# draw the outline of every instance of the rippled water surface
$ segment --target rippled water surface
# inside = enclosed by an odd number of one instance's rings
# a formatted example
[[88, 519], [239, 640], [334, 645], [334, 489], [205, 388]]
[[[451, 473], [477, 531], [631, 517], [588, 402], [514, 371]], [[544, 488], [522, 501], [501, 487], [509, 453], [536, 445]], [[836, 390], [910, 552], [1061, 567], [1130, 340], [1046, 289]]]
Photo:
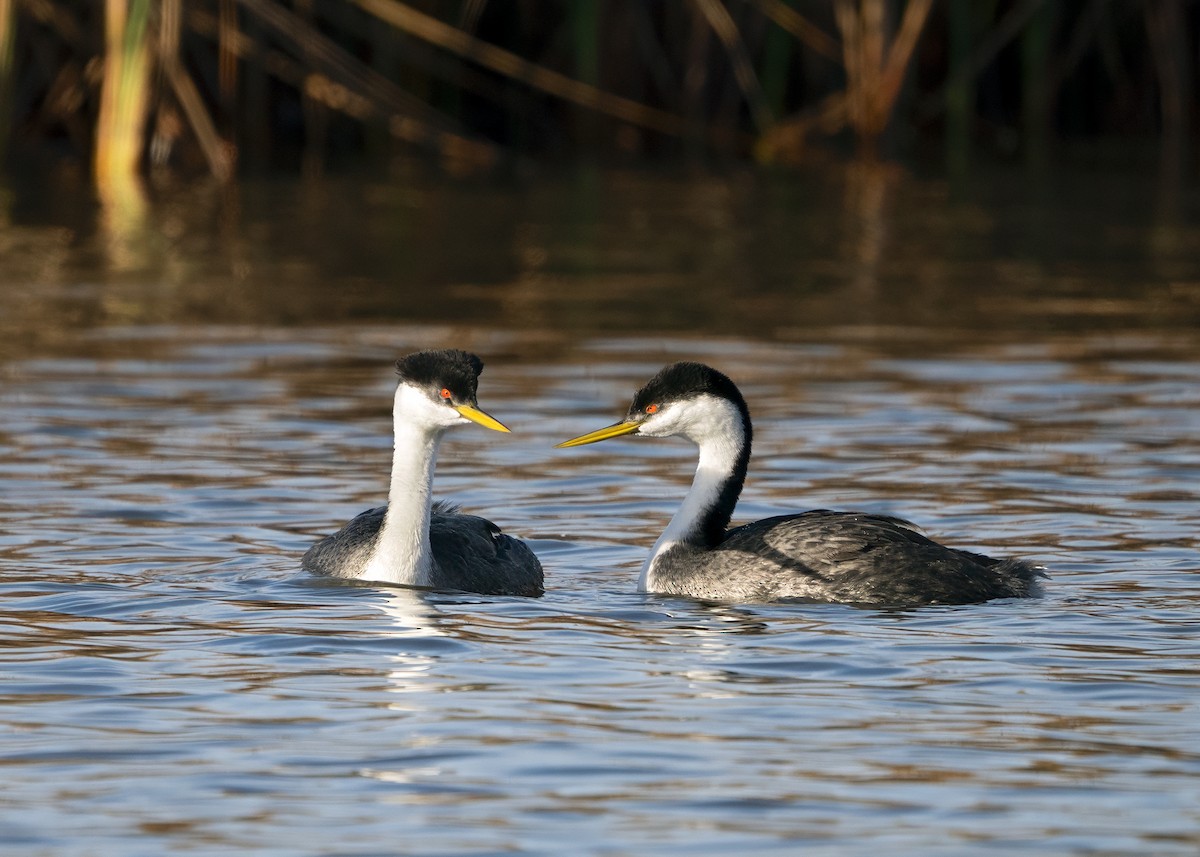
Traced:
[[[113, 235], [18, 196], [6, 235], [0, 354], [0, 849], [19, 855], [388, 854], [1195, 854], [1200, 845], [1200, 242], [1195, 202], [1120, 185], [1025, 197], [998, 183], [961, 199], [935, 185], [897, 177], [807, 183], [595, 177], [548, 187], [432, 189], [363, 185], [326, 191], [250, 187], [235, 216], [219, 201], [165, 202], [143, 233]], [[756, 419], [755, 459], [736, 521], [812, 507], [855, 507], [905, 516], [952, 545], [1037, 559], [1054, 574], [1042, 600], [900, 611], [817, 604], [715, 605], [635, 593], [637, 567], [685, 491], [694, 452], [682, 442], [630, 439], [565, 451], [552, 444], [619, 418], [635, 388], [666, 361], [687, 357], [718, 365], [741, 385]], [[545, 598], [500, 598], [321, 582], [299, 571], [299, 555], [315, 539], [386, 496], [392, 360], [415, 348], [455, 345], [485, 356], [479, 402], [515, 430], [509, 437], [465, 426], [444, 443], [434, 491], [528, 539], [548, 571]]]

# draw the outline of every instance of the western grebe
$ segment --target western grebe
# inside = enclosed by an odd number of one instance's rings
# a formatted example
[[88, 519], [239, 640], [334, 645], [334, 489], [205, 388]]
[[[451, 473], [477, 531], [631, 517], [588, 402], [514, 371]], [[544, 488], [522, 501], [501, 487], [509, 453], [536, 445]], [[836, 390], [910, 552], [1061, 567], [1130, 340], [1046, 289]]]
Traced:
[[525, 543], [502, 533], [494, 523], [480, 517], [460, 513], [457, 507], [430, 500], [438, 448], [446, 429], [471, 422], [505, 433], [510, 430], [477, 407], [477, 382], [484, 365], [477, 356], [457, 349], [412, 353], [397, 362], [398, 383], [393, 404], [394, 446], [388, 504], [359, 514], [338, 532], [317, 542], [303, 556], [302, 567], [317, 574], [485, 594], [542, 595], [544, 574], [537, 558]]
[[574, 447], [628, 434], [656, 437], [682, 436], [699, 446], [699, 462], [690, 491], [645, 561], [639, 580], [639, 590], [713, 600], [748, 602], [794, 598], [836, 602], [898, 606], [971, 603], [1006, 597], [1026, 597], [1038, 594], [1044, 570], [1023, 560], [1001, 560], [943, 546], [920, 534], [912, 524], [894, 517], [866, 513], [817, 510], [769, 518], [726, 530], [745, 481], [751, 450], [752, 426], [748, 408], [736, 385], [722, 373], [700, 363], [681, 362], [666, 367], [637, 392], [623, 421], [561, 443], [559, 447]]

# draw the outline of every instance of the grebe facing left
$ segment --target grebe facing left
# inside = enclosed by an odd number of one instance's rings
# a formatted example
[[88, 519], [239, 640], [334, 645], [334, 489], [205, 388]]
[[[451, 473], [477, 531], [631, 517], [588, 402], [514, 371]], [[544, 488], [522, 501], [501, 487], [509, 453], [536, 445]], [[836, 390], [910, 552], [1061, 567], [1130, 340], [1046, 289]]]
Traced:
[[719, 601], [766, 601], [790, 598], [887, 606], [976, 603], [1004, 597], [1029, 597], [1039, 594], [1043, 569], [1019, 558], [1001, 560], [940, 545], [918, 532], [914, 525], [897, 518], [867, 513], [817, 510], [768, 518], [727, 530], [747, 473], [752, 441], [752, 426], [747, 405], [734, 383], [722, 373], [700, 363], [681, 362], [666, 367], [637, 392], [623, 421], [561, 443], [559, 447], [573, 447], [624, 435], [681, 436], [699, 446], [699, 462], [690, 491], [644, 563], [639, 580], [639, 590]]

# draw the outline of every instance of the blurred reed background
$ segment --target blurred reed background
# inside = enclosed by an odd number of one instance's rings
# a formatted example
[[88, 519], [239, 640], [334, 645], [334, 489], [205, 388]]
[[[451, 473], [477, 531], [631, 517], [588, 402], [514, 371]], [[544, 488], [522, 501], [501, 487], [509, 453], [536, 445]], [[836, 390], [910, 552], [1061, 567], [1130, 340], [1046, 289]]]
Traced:
[[242, 172], [264, 169], [320, 170], [352, 162], [425, 152], [453, 173], [478, 170], [524, 158], [725, 159], [804, 163], [833, 154], [938, 157], [957, 170], [981, 156], [1049, 162], [1063, 153], [1063, 141], [1135, 143], [1151, 149], [1169, 175], [1194, 170], [1200, 5], [1192, 0], [944, 0], [521, 0], [425, 0], [106, 0], [99, 2], [0, 0], [0, 144], [10, 165], [28, 155], [92, 165], [102, 195], [121, 194], [132, 178], [153, 171], [185, 176], [206, 173], [223, 182]]

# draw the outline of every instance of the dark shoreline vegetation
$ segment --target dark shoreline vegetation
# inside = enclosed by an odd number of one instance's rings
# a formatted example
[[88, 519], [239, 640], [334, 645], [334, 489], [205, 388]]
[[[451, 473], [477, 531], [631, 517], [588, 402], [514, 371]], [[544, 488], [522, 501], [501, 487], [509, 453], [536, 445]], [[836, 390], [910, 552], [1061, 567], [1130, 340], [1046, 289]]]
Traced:
[[712, 160], [805, 165], [832, 156], [934, 157], [961, 171], [977, 156], [1052, 164], [1064, 143], [1105, 141], [1157, 147], [1159, 165], [1170, 176], [1194, 174], [1200, 4], [1187, 0], [1130, 3], [1117, 0], [942, 2], [927, 0], [631, 0], [398, 2], [394, 0], [107, 0], [103, 3], [0, 0], [0, 145], [10, 165], [26, 156], [89, 167], [103, 197], [121, 197], [147, 173], [226, 180], [261, 169], [318, 172], [345, 164], [383, 162], [398, 156], [425, 156], [453, 175], [486, 172], [503, 163], [588, 157], [618, 162]]

